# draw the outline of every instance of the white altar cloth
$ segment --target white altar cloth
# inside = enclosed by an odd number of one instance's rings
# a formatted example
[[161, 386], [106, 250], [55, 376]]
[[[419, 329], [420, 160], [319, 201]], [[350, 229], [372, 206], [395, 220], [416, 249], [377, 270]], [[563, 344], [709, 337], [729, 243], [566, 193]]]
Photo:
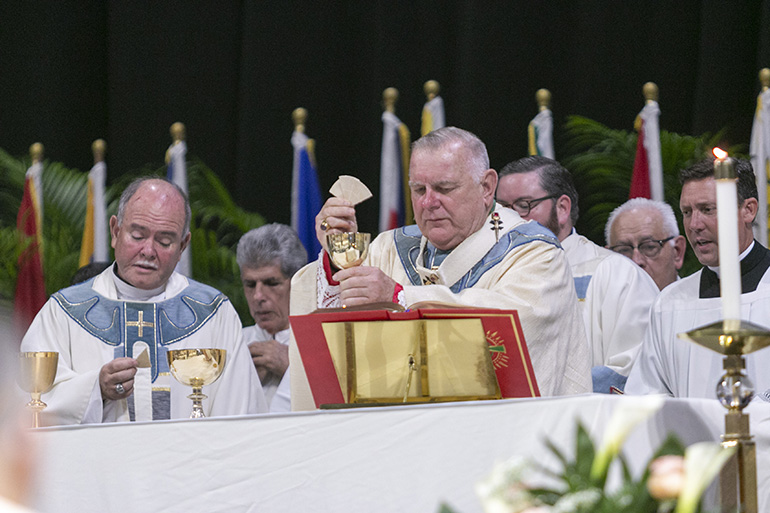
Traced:
[[[199, 512], [436, 512], [443, 501], [460, 513], [481, 513], [481, 506], [474, 492], [474, 484], [489, 473], [495, 463], [518, 453], [549, 464], [542, 441], [546, 436], [572, 454], [577, 419], [581, 420], [598, 444], [611, 413], [620, 401], [636, 401], [640, 398], [601, 395], [370, 408], [140, 423], [46, 428], [34, 431], [43, 455], [33, 505], [43, 513], [90, 512], [142, 513]], [[624, 448], [631, 467], [638, 473], [670, 431], [676, 433], [685, 445], [704, 440], [718, 441], [723, 428], [724, 410], [715, 400], [666, 399], [663, 409], [633, 431]], [[756, 401], [749, 409], [757, 447], [760, 489], [759, 511], [769, 510], [770, 404]]]

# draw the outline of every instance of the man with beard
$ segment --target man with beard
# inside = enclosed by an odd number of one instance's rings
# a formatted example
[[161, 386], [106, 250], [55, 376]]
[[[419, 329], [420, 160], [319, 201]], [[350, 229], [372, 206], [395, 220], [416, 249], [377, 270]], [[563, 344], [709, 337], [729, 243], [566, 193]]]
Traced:
[[582, 311], [587, 337], [592, 349], [592, 375], [594, 392], [607, 393], [623, 390], [637, 350], [647, 326], [649, 310], [658, 290], [653, 280], [629, 259], [599, 246], [575, 232], [574, 225], [578, 217], [578, 198], [570, 173], [556, 161], [540, 156], [533, 156], [514, 161], [501, 169], [496, 201], [515, 210], [522, 218], [536, 221], [553, 232], [564, 248], [573, 276], [578, 299]]

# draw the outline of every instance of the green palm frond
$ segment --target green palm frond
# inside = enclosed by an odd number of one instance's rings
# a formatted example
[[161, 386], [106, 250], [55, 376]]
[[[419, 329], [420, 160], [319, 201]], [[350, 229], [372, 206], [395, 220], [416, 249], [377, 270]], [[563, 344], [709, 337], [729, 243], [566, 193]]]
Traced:
[[[579, 197], [580, 216], [577, 223], [577, 231], [600, 245], [605, 245], [604, 229], [610, 212], [628, 199], [638, 136], [632, 131], [612, 129], [596, 121], [578, 116], [569, 116], [565, 126], [566, 139], [565, 148], [566, 155], [561, 162], [572, 172]], [[707, 133], [699, 136], [685, 135], [661, 130], [660, 138], [665, 200], [673, 207], [682, 233], [681, 215], [678, 208], [681, 186], [678, 179], [678, 171], [706, 157], [709, 151], [723, 139], [724, 130], [712, 135]], [[688, 247], [682, 274], [687, 275], [701, 267]], [[726, 149], [733, 155], [739, 155], [746, 145], [738, 145]]]

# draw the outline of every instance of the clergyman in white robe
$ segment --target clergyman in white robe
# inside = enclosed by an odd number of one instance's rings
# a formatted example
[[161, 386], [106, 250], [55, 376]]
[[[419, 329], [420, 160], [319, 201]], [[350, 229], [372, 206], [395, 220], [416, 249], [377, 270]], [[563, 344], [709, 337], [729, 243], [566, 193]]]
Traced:
[[573, 229], [571, 234], [564, 238], [561, 243], [566, 253], [574, 280], [580, 308], [584, 320], [587, 338], [592, 351], [592, 365], [593, 391], [601, 393], [622, 392], [628, 375], [648, 325], [650, 308], [658, 293], [658, 288], [648, 274], [630, 259], [593, 243]]
[[[379, 235], [372, 243], [367, 258], [362, 265], [377, 267], [403, 287], [398, 299], [405, 307], [421, 301], [436, 301], [483, 308], [514, 309], [518, 311], [540, 392], [544, 396], [585, 393], [591, 391], [590, 352], [578, 306], [573, 282], [565, 254], [552, 234], [535, 222], [524, 222], [516, 212], [496, 204], [495, 211], [503, 222], [498, 242], [489, 217], [481, 228], [449, 252], [438, 251], [420, 233], [416, 225], [389, 231]], [[303, 315], [318, 308], [340, 306], [338, 286], [328, 284], [322, 251], [321, 257], [298, 272], [292, 280], [291, 315]], [[314, 409], [315, 405], [296, 343], [292, 338], [289, 349], [293, 410]]]
[[[724, 372], [722, 355], [686, 340], [681, 339], [676, 336], [722, 320], [722, 302], [719, 296], [719, 283], [713, 270], [704, 268], [699, 271], [668, 286], [659, 295], [652, 307], [650, 326], [626, 385], [626, 394], [665, 394], [675, 397], [698, 398], [716, 398], [716, 386]], [[741, 305], [741, 319], [770, 330], [770, 252], [755, 241], [741, 261], [742, 286]], [[746, 373], [754, 385], [756, 394], [770, 401], [770, 349], [765, 348], [746, 356]]]
[[[48, 406], [42, 415], [44, 424], [69, 424], [189, 418], [193, 402], [187, 397], [193, 390], [179, 383], [170, 375], [166, 353], [168, 349], [222, 348], [227, 351], [224, 371], [217, 381], [203, 388], [203, 393], [209, 397], [201, 403], [206, 417], [267, 412], [267, 405], [247, 347], [242, 340], [240, 319], [228, 299], [216, 290], [174, 272], [164, 287], [150, 291], [134, 288], [116, 276], [112, 266], [93, 279], [55, 293], [39, 312], [22, 341], [21, 351], [59, 351], [57, 375], [52, 390], [41, 397]], [[103, 400], [98, 375], [102, 366], [119, 356], [138, 357], [146, 350], [151, 366], [137, 369], [133, 393], [121, 400]]]
[[[289, 379], [290, 373], [288, 369], [280, 378], [271, 373], [269, 373], [261, 384], [270, 413], [278, 413], [291, 411], [290, 391]], [[288, 346], [290, 338], [290, 328], [276, 332], [274, 336], [256, 324], [252, 326], [244, 327], [242, 332], [245, 343], [260, 342], [271, 340], [275, 340], [282, 345]]]

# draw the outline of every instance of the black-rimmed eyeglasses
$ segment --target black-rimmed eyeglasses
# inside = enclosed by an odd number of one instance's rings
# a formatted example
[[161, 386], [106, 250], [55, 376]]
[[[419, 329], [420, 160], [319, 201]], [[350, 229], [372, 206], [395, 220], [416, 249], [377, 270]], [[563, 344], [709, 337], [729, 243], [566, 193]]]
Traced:
[[649, 258], [655, 258], [660, 252], [664, 244], [675, 237], [671, 236], [662, 240], [651, 239], [643, 241], [637, 246], [622, 244], [615, 245], [610, 247], [611, 250], [627, 257], [632, 258], [635, 249], [638, 249], [641, 254]]
[[520, 199], [512, 203], [510, 203], [497, 199], [497, 202], [505, 207], [514, 209], [521, 216], [527, 216], [531, 210], [541, 202], [550, 199], [555, 199], [561, 195], [550, 195], [544, 197], [530, 200]]

